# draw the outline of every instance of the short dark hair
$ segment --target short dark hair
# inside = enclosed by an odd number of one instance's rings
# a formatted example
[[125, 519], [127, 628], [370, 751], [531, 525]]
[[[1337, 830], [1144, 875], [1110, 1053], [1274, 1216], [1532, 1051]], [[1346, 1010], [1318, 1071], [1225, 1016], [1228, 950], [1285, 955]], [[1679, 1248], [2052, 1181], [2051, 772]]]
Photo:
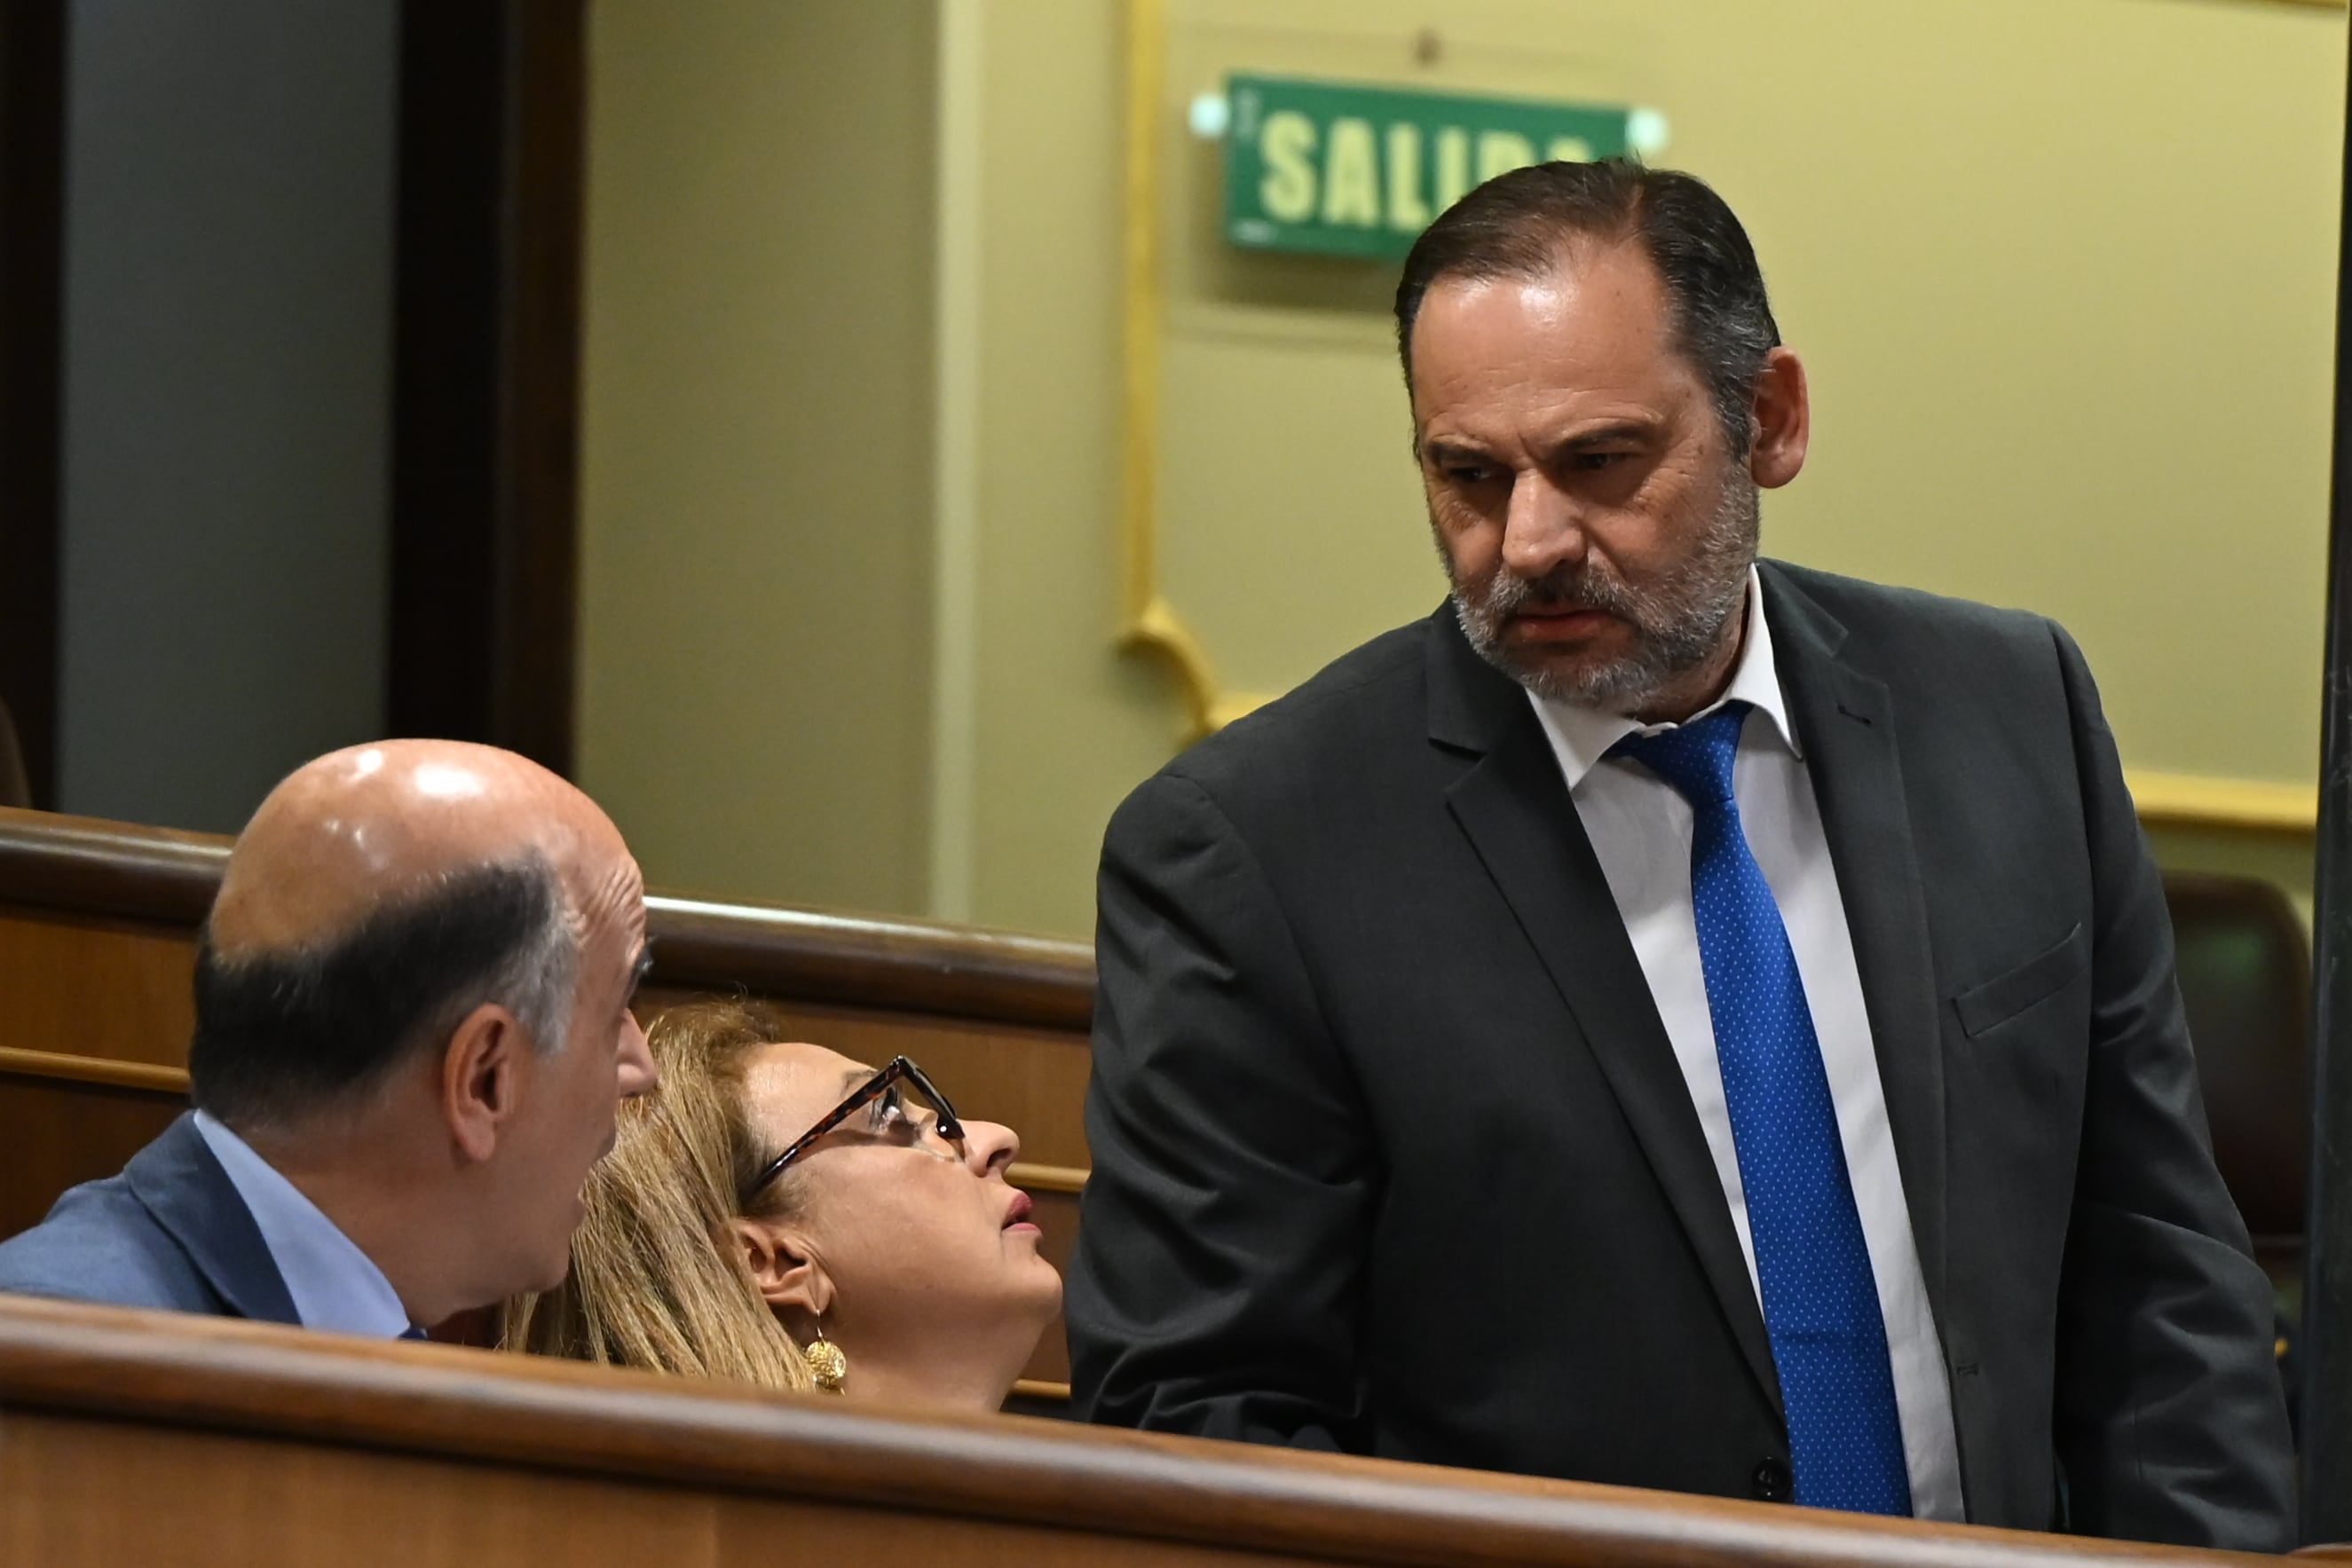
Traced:
[[1644, 167], [1631, 158], [1612, 158], [1593, 162], [1552, 162], [1517, 169], [1482, 183], [1439, 216], [1416, 241], [1404, 264], [1395, 302], [1398, 346], [1410, 391], [1413, 327], [1427, 290], [1443, 279], [1539, 277], [1560, 266], [1562, 246], [1576, 239], [1636, 242], [1658, 270], [1670, 305], [1674, 340], [1705, 380], [1731, 449], [1743, 455], [1749, 447], [1752, 399], [1765, 357], [1780, 340], [1758, 263], [1745, 229], [1718, 194], [1694, 175]]
[[377, 1084], [411, 1052], [442, 1043], [466, 1015], [488, 1001], [509, 1006], [540, 1049], [552, 1051], [561, 1043], [580, 956], [561, 885], [546, 861], [536, 856], [459, 873], [426, 894], [374, 911], [352, 931], [319, 947], [223, 958], [205, 932], [199, 946], [194, 981], [195, 1027], [188, 1059], [194, 1103], [231, 1126], [285, 1125], [348, 1101]]

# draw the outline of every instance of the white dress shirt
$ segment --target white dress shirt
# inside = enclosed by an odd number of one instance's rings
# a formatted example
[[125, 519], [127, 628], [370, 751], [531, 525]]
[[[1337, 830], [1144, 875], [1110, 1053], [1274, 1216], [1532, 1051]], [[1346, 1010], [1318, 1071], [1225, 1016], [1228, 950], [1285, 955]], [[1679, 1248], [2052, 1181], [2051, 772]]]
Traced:
[[381, 1270], [307, 1197], [228, 1127], [201, 1110], [194, 1115], [196, 1129], [221, 1165], [254, 1219], [304, 1328], [380, 1338], [402, 1337], [411, 1327], [406, 1312]]
[[[1758, 576], [1749, 570], [1744, 645], [1725, 697], [1694, 720], [1735, 699], [1753, 705], [1734, 759], [1733, 791], [1748, 843], [1782, 915], [1821, 1049], [1885, 1328], [1915, 1514], [1955, 1521], [1964, 1517], [1948, 1381], [1910, 1225], [1851, 936], [1809, 773], [1786, 713]], [[1635, 951], [1692, 1097], [1755, 1286], [1755, 1254], [1704, 980], [1691, 883], [1692, 807], [1675, 789], [1639, 764], [1604, 755], [1623, 735], [1672, 728], [1559, 702], [1533, 699]]]

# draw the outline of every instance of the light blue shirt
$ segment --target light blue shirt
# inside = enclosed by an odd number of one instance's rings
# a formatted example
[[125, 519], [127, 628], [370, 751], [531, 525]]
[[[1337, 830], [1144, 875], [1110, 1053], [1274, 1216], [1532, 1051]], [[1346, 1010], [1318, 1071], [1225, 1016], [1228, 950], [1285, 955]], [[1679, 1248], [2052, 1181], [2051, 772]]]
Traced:
[[285, 1284], [304, 1328], [377, 1338], [398, 1338], [411, 1330], [408, 1316], [394, 1291], [375, 1263], [298, 1189], [229, 1128], [200, 1110], [194, 1124], [246, 1205]]

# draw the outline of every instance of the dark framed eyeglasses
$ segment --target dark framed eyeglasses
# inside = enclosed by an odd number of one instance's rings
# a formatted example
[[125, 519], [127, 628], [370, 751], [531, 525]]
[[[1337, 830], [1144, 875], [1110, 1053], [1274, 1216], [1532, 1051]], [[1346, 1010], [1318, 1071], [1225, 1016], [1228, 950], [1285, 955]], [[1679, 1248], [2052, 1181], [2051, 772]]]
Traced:
[[965, 1133], [949, 1101], [909, 1058], [900, 1054], [887, 1064], [762, 1168], [744, 1187], [739, 1198], [745, 1207], [795, 1159], [863, 1110], [880, 1102], [894, 1105], [902, 1085], [932, 1111], [938, 1135], [961, 1148]]

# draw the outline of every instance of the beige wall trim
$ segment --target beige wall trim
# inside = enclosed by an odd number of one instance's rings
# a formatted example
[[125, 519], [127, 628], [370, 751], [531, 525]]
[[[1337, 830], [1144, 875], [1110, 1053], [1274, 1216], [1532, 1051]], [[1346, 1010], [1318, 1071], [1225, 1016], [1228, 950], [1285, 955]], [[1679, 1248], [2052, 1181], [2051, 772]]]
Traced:
[[2314, 786], [2127, 769], [2126, 779], [2140, 820], [2147, 824], [2306, 834], [2316, 831], [2317, 795]]
[[1157, 593], [1157, 427], [1160, 371], [1160, 223], [1158, 206], [1159, 102], [1164, 71], [1164, 11], [1161, 0], [1129, 0], [1127, 8], [1127, 142], [1124, 167], [1121, 507], [1123, 531], [1123, 613], [1129, 635], [1139, 634]]
[[1013, 1396], [1041, 1400], [1066, 1402], [1071, 1398], [1071, 1385], [1066, 1383], [1030, 1379], [1018, 1379], [1011, 1391]]
[[1156, 656], [1167, 664], [1185, 706], [1184, 741], [1199, 739], [1268, 699], [1263, 695], [1222, 694], [1204, 649], [1157, 584], [1159, 531], [1158, 477], [1163, 294], [1161, 283], [1161, 147], [1166, 19], [1164, 0], [1128, 0], [1128, 117], [1124, 182], [1121, 447], [1122, 609], [1118, 647]]
[[973, 913], [977, 750], [978, 604], [982, 282], [982, 274], [985, 0], [940, 0], [938, 17], [934, 322], [935, 451], [932, 558], [934, 613], [930, 704], [929, 910], [934, 918], [967, 924]]
[[1202, 645], [1160, 589], [1158, 480], [1163, 292], [1161, 282], [1161, 122], [1165, 62], [1165, 0], [1127, 0], [1128, 118], [1124, 183], [1123, 373], [1120, 438], [1123, 587], [1119, 648], [1152, 654], [1169, 666], [1185, 706], [1184, 742], [1197, 740], [1271, 699], [1267, 694], [1223, 694]]
[[[2309, 786], [2127, 768], [2126, 779], [2138, 818], [2146, 825], [2308, 836], [2316, 831], [2316, 789]], [[1187, 743], [1206, 737], [1273, 698], [1268, 694], [1220, 692], [1199, 644], [1164, 601], [1156, 598], [1146, 607], [1140, 622], [1150, 628], [1150, 645], [1167, 657], [1183, 683], [1188, 708]]]
[[1123, 552], [1119, 648], [1155, 654], [1168, 664], [1187, 703], [1187, 739], [1209, 733], [1213, 679], [1200, 644], [1158, 591], [1158, 434], [1160, 374], [1160, 103], [1164, 69], [1164, 7], [1162, 0], [1129, 0], [1127, 8], [1127, 141], [1124, 167], [1120, 518]]
[[1089, 1174], [1087, 1169], [1015, 1162], [1006, 1168], [1006, 1180], [1015, 1186], [1038, 1190], [1075, 1195], [1082, 1191]]

